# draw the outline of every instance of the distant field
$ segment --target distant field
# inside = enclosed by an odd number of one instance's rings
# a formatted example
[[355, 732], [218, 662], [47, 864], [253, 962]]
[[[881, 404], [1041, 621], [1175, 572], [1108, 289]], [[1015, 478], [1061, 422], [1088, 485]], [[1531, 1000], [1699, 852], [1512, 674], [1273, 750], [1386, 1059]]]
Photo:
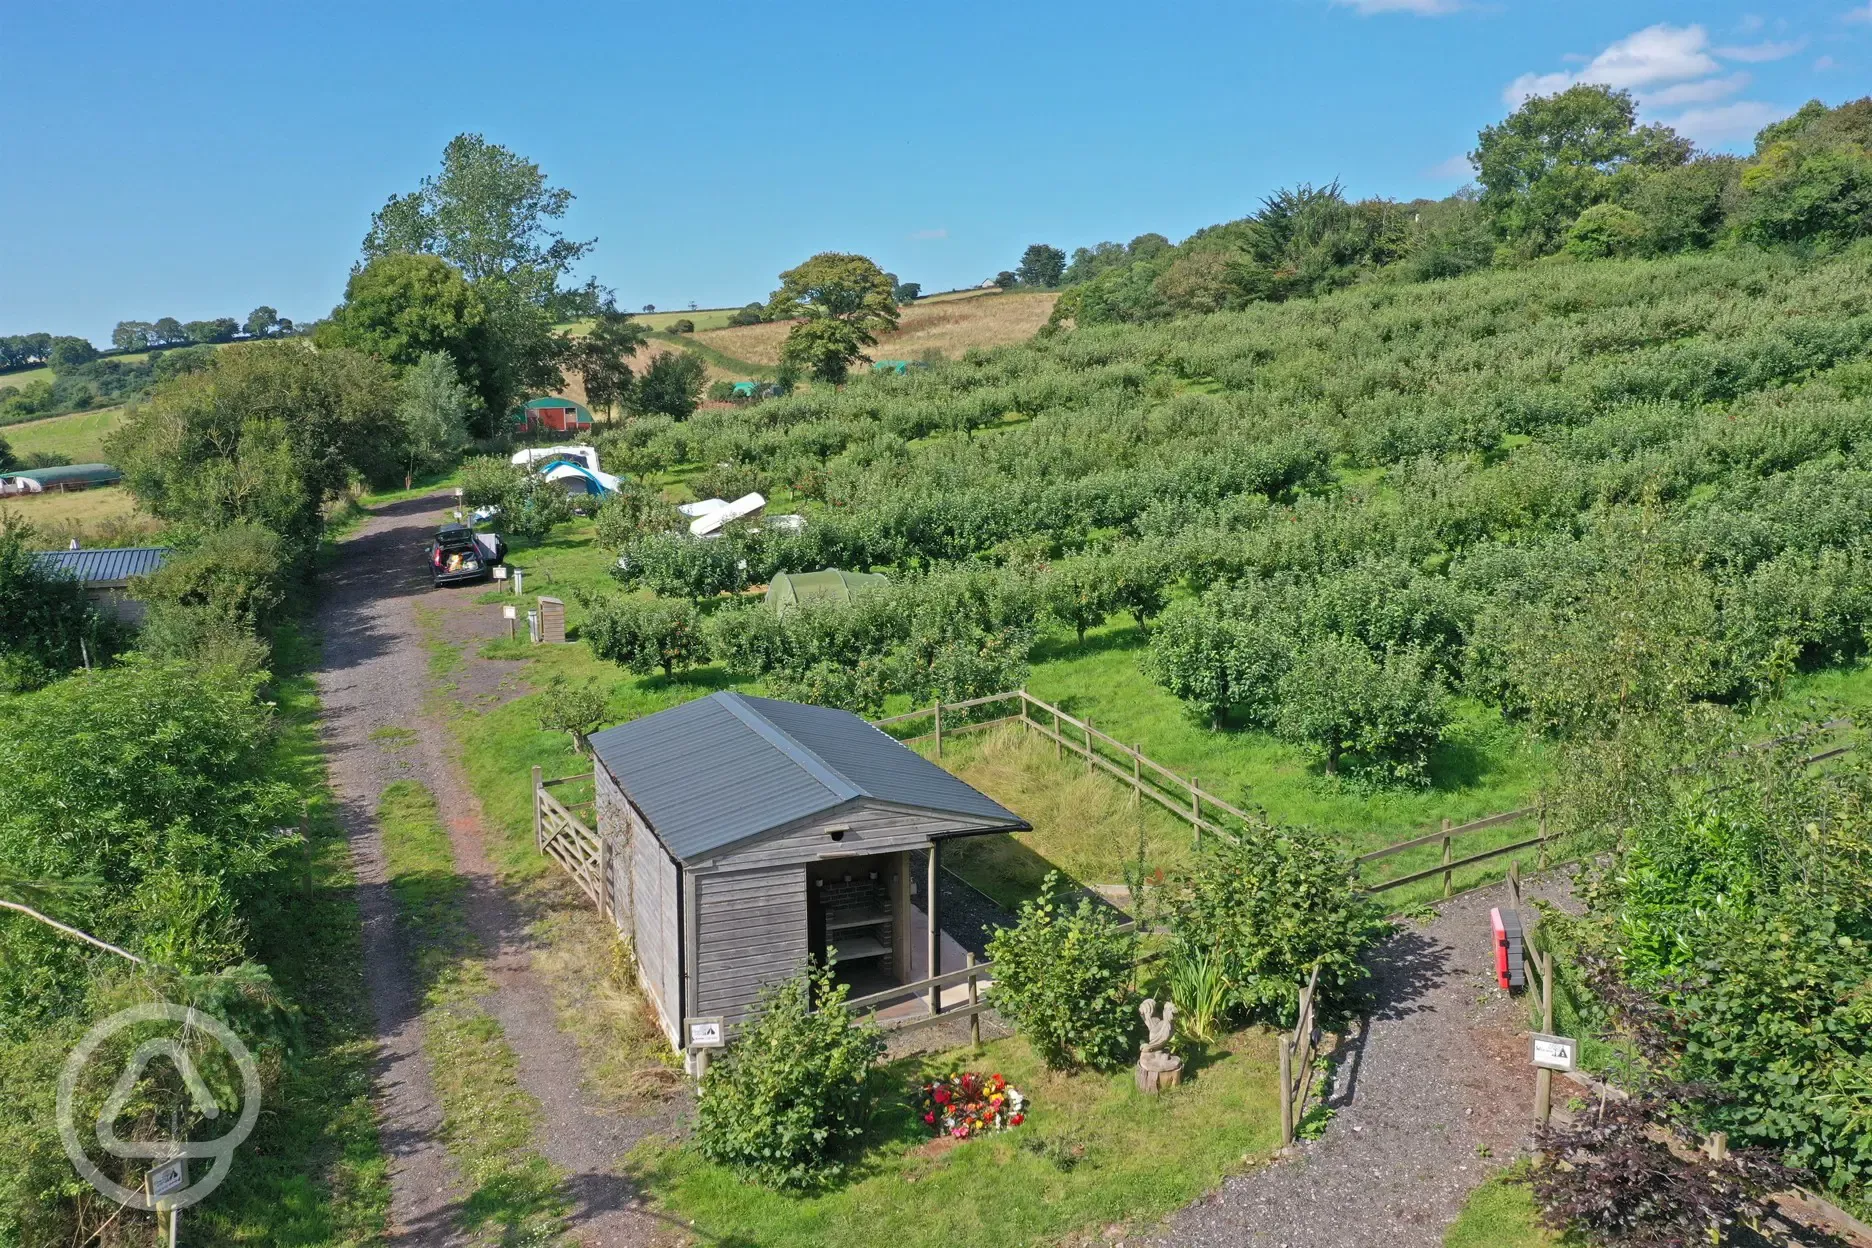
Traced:
[[[655, 313], [632, 313], [633, 319], [653, 330], [666, 331], [678, 320], [687, 319], [693, 322], [698, 330], [728, 326], [729, 319], [739, 308], [735, 308], [703, 309], [695, 311], [659, 311]], [[589, 331], [593, 322], [588, 319], [560, 326], [563, 330], [573, 336], [581, 336]]]
[[[657, 356], [682, 350], [673, 343], [661, 340], [652, 340], [644, 345], [630, 360], [632, 371], [640, 374]], [[723, 368], [711, 361], [702, 357], [706, 370], [706, 382], [712, 383], [718, 380], [738, 381], [749, 379], [744, 376]], [[588, 402], [581, 376], [575, 372], [568, 371], [564, 395], [580, 402]], [[602, 422], [605, 413], [595, 412], [595, 417]]]
[[154, 520], [136, 512], [132, 494], [122, 487], [106, 487], [81, 491], [10, 497], [0, 501], [0, 507], [17, 513], [37, 530], [41, 547], [63, 547], [73, 537], [86, 546], [127, 544], [138, 541], [157, 527]]
[[78, 463], [101, 461], [103, 439], [121, 420], [125, 408], [116, 406], [0, 427], [0, 437], [6, 440], [17, 456], [40, 451], [61, 454]]
[[49, 382], [55, 380], [55, 374], [49, 366], [42, 366], [8, 373], [0, 374], [0, 388], [11, 387], [22, 389], [33, 382], [44, 380]]
[[[955, 358], [971, 347], [992, 347], [1027, 341], [1047, 321], [1058, 295], [1050, 292], [979, 295], [969, 292], [959, 296], [937, 297], [904, 308], [898, 331], [882, 336], [870, 353], [873, 359], [914, 359], [926, 351], [936, 350]], [[778, 364], [780, 348], [791, 326], [787, 321], [751, 326], [698, 331], [697, 340], [727, 355], [768, 366]]]

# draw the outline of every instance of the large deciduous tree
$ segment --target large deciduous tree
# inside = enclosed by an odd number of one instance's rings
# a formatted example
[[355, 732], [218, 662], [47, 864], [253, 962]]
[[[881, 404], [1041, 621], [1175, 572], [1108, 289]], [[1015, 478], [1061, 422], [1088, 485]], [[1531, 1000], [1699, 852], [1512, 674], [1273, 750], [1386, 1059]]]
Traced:
[[427, 353], [444, 352], [453, 363], [457, 377], [473, 390], [485, 421], [496, 419], [508, 400], [504, 370], [496, 355], [488, 310], [480, 294], [452, 264], [434, 255], [394, 254], [375, 259], [353, 274], [346, 286], [346, 298], [316, 330], [313, 339], [322, 348], [346, 348], [370, 354], [400, 368], [414, 367]]
[[635, 378], [628, 360], [648, 341], [648, 330], [628, 313], [617, 310], [614, 303], [607, 302], [598, 312], [590, 332], [575, 342], [568, 355], [568, 365], [580, 374], [589, 406], [608, 412], [633, 397]]
[[237, 344], [218, 351], [212, 367], [177, 377], [160, 387], [148, 403], [134, 410], [107, 441], [106, 451], [145, 510], [187, 533], [205, 533], [242, 522], [260, 523], [285, 539], [286, 559], [296, 564], [311, 557], [322, 524], [321, 505], [337, 496], [357, 470], [382, 480], [391, 472], [398, 439], [385, 425], [399, 400], [395, 376], [387, 365], [364, 354], [342, 349], [315, 350], [299, 343]]
[[568, 343], [552, 329], [554, 317], [569, 305], [596, 304], [596, 286], [570, 291], [560, 288], [572, 265], [588, 252], [596, 240], [580, 242], [566, 238], [558, 227], [573, 199], [571, 191], [551, 186], [538, 165], [476, 134], [461, 134], [447, 144], [439, 173], [424, 178], [417, 191], [391, 197], [375, 215], [362, 247], [366, 260], [401, 252], [441, 256], [459, 268], [485, 301], [497, 367], [492, 377], [500, 392], [490, 411], [503, 412], [521, 390], [557, 389], [564, 384], [560, 364]]
[[634, 406], [640, 413], [665, 415], [683, 421], [693, 414], [700, 402], [706, 377], [706, 367], [700, 359], [681, 349], [658, 354], [646, 368], [635, 388]]
[[466, 387], [460, 383], [452, 359], [440, 351], [425, 354], [404, 374], [401, 400], [396, 409], [406, 490], [418, 472], [436, 470], [453, 462], [470, 441], [468, 421], [479, 405]]
[[1629, 92], [1581, 83], [1555, 95], [1531, 98], [1505, 120], [1480, 131], [1477, 148], [1470, 156], [1483, 189], [1481, 201], [1502, 236], [1539, 252], [1553, 251], [1563, 240], [1565, 231], [1585, 209], [1599, 203], [1616, 202], [1633, 192], [1648, 171], [1683, 165], [1692, 155], [1692, 144], [1664, 125], [1637, 125], [1635, 103]]
[[1021, 286], [1051, 288], [1060, 285], [1066, 268], [1067, 258], [1061, 249], [1045, 244], [1036, 243], [1026, 247], [1016, 272]]
[[875, 263], [863, 256], [825, 252], [780, 275], [782, 285], [768, 299], [769, 320], [798, 319], [781, 350], [783, 364], [831, 384], [843, 384], [853, 363], [865, 359], [864, 349], [876, 344], [876, 334], [896, 328], [899, 317], [893, 282]]
[[243, 324], [243, 331], [251, 337], [266, 337], [278, 332], [281, 321], [276, 309], [262, 304], [250, 312]]

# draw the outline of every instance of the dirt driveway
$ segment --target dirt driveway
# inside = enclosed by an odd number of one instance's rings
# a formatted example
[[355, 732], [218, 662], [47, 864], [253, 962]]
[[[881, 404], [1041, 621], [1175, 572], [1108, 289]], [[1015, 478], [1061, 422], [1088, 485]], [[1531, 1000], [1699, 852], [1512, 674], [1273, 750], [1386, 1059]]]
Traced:
[[390, 1162], [392, 1243], [443, 1246], [473, 1242], [459, 1230], [462, 1179], [440, 1137], [441, 1112], [423, 1048], [422, 1003], [388, 889], [376, 811], [384, 787], [397, 780], [419, 780], [434, 794], [449, 832], [457, 870], [468, 882], [467, 921], [489, 958], [496, 989], [482, 1001], [518, 1058], [520, 1084], [544, 1111], [535, 1148], [568, 1176], [564, 1188], [572, 1206], [569, 1242], [605, 1246], [650, 1243], [658, 1225], [638, 1208], [618, 1160], [651, 1125], [598, 1110], [584, 1088], [576, 1044], [558, 1028], [550, 992], [532, 966], [536, 945], [526, 917], [488, 863], [480, 807], [455, 762], [452, 744], [440, 719], [416, 608], [476, 589], [432, 589], [423, 552], [449, 499], [441, 494], [379, 508], [339, 549], [327, 573], [319, 618], [324, 650], [318, 674], [329, 776], [353, 850], [364, 929], [365, 973], [380, 1046], [374, 1073], [381, 1143]]

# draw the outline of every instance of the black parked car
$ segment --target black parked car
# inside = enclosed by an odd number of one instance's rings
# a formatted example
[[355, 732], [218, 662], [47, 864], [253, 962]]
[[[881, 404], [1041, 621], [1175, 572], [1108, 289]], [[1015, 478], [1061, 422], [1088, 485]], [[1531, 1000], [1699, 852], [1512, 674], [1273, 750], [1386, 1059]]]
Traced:
[[449, 524], [439, 529], [429, 548], [429, 555], [433, 582], [436, 586], [472, 582], [491, 578], [492, 568], [504, 562], [507, 547], [497, 534], [478, 534], [465, 524]]

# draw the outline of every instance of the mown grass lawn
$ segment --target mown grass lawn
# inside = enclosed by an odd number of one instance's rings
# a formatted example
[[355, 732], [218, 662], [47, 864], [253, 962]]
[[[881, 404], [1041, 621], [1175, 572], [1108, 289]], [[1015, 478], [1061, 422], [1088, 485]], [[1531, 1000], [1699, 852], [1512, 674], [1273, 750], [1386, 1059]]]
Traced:
[[[125, 410], [121, 405], [1, 426], [0, 433], [18, 456], [39, 452], [47, 452], [66, 456], [75, 462], [96, 462], [103, 459], [103, 439], [120, 423]], [[12, 384], [9, 378], [0, 377], [0, 385]]]
[[[681, 1146], [648, 1144], [634, 1155], [638, 1176], [662, 1211], [692, 1222], [699, 1242], [767, 1248], [1001, 1248], [1054, 1241], [1084, 1227], [1098, 1232], [1111, 1223], [1147, 1224], [1200, 1196], [1247, 1160], [1264, 1157], [1278, 1142], [1274, 1034], [1257, 1030], [1232, 1036], [1214, 1055], [1194, 1062], [1187, 1084], [1153, 1099], [1136, 1091], [1131, 1073], [1062, 1075], [1047, 1073], [1018, 1036], [972, 1051], [890, 1064], [879, 1075], [884, 1092], [870, 1140], [851, 1180], [821, 1194], [798, 1196], [763, 1190]], [[908, 1102], [922, 1078], [963, 1069], [1002, 1073], [1033, 1100], [1026, 1122], [1014, 1129], [947, 1148], [935, 1146]]]

